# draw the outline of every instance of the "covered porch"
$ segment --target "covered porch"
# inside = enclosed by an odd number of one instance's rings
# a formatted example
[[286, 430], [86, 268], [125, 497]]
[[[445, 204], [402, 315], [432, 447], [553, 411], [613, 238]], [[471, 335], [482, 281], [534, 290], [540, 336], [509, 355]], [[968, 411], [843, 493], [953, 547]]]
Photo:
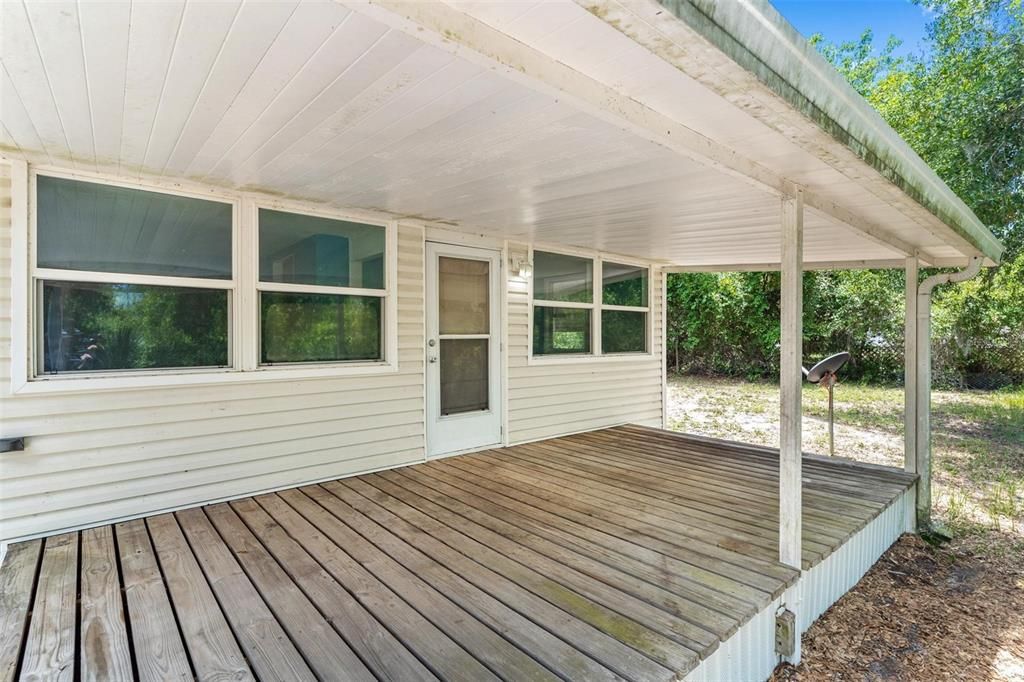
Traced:
[[0, 573], [4, 604], [0, 679], [583, 679], [663, 680], [713, 678], [717, 669], [763, 676], [776, 662], [771, 646], [755, 645], [775, 635], [775, 613], [788, 589], [790, 605], [799, 601], [801, 630], [857, 579], [898, 535], [913, 524], [913, 475], [898, 470], [805, 454], [802, 463], [802, 573], [778, 561], [779, 451], [628, 425], [464, 455], [12, 544]]
[[[799, 661], [799, 635], [912, 523], [915, 491], [922, 523], [928, 513], [928, 297], [932, 287], [999, 261], [1002, 247], [966, 206], [766, 2], [710, 3], [705, 0], [531, 2], [339, 2], [5, 3], [0, 168], [0, 435], [0, 546], [11, 543], [3, 566], [0, 681], [10, 677], [208, 678], [581, 679], [765, 678], [780, 658]], [[905, 268], [907, 275], [906, 473], [801, 455], [802, 273], [810, 268]], [[778, 451], [682, 436], [651, 428], [666, 425], [666, 277], [673, 272], [738, 269], [781, 270], [781, 455]], [[918, 267], [969, 267], [965, 274], [919, 282]], [[151, 352], [179, 335], [201, 352]], [[467, 328], [442, 323], [443, 312], [474, 313]]]

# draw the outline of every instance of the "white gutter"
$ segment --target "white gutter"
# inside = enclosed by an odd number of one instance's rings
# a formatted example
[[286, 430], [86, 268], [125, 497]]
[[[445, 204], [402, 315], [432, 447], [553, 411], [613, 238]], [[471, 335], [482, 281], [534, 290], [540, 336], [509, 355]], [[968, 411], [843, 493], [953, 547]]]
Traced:
[[917, 508], [918, 530], [923, 531], [931, 530], [931, 448], [930, 409], [931, 387], [931, 346], [930, 339], [931, 319], [930, 310], [932, 290], [941, 284], [962, 282], [973, 278], [980, 272], [984, 258], [979, 256], [971, 258], [966, 268], [960, 271], [935, 275], [927, 278], [919, 285], [917, 294], [916, 355], [916, 471], [920, 477], [917, 483]]

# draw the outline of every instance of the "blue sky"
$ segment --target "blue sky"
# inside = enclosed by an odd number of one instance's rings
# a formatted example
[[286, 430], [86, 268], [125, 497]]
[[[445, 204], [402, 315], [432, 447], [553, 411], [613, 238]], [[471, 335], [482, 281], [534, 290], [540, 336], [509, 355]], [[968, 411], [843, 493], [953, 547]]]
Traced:
[[875, 31], [876, 44], [883, 44], [890, 34], [896, 35], [904, 43], [896, 53], [918, 52], [920, 43], [924, 37], [928, 17], [923, 9], [908, 0], [770, 0], [780, 13], [806, 37], [820, 31], [831, 42], [837, 43], [857, 39], [865, 27], [870, 27]]

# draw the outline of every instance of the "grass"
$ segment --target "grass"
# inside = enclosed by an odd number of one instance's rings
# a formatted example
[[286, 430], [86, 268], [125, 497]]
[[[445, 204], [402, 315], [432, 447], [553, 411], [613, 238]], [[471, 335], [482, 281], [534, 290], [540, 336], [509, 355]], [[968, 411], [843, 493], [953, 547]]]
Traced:
[[[933, 493], [935, 516], [957, 534], [976, 538], [979, 550], [1024, 552], [1024, 388], [991, 392], [969, 391], [934, 391], [932, 395]], [[778, 447], [779, 388], [775, 383], [688, 376], [670, 378], [670, 429]], [[848, 383], [835, 388], [835, 455], [892, 466], [903, 466], [903, 388]], [[828, 454], [827, 417], [827, 392], [806, 384], [803, 394], [803, 440], [805, 450]]]

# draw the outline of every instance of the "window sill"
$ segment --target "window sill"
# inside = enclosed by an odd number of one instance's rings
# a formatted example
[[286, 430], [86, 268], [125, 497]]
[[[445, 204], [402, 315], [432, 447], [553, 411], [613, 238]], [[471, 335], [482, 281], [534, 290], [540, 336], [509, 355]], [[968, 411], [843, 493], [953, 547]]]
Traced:
[[94, 391], [119, 391], [198, 386], [327, 379], [394, 373], [398, 371], [397, 363], [380, 362], [345, 366], [262, 367], [251, 371], [227, 370], [190, 370], [116, 376], [110, 374], [93, 376], [81, 375], [47, 376], [36, 378], [12, 387], [12, 395], [76, 393]]
[[531, 366], [538, 365], [550, 365], [595, 363], [634, 362], [652, 360], [656, 357], [653, 353], [647, 352], [643, 353], [626, 353], [595, 355], [590, 354], [584, 355], [545, 355], [537, 356], [530, 354], [527, 359], [527, 364]]

